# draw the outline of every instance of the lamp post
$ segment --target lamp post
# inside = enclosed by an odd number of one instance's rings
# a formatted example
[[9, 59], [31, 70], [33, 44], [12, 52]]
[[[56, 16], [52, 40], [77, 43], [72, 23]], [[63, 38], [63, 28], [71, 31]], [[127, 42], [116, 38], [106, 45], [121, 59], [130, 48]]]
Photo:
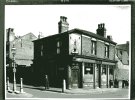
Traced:
[[13, 92], [16, 92], [16, 78], [15, 74], [16, 74], [15, 61], [16, 48], [15, 47], [13, 43], [13, 46], [11, 50], [12, 51], [13, 59], [13, 65], [12, 63], [13, 67]]

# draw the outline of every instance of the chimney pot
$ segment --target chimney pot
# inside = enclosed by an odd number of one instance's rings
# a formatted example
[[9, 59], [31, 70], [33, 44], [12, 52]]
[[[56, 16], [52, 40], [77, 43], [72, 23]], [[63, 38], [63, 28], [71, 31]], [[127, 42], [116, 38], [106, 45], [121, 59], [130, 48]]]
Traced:
[[100, 28], [102, 28], [102, 24], [100, 24]]
[[13, 30], [15, 29], [11, 28], [11, 32], [15, 31]]
[[102, 23], [104, 29], [105, 25], [103, 22], [103, 25]]
[[112, 41], [112, 36], [110, 35], [108, 35], [107, 38], [108, 39]]
[[98, 30], [100, 28], [100, 24], [98, 24]]
[[101, 24], [101, 29], [103, 26], [101, 22]]

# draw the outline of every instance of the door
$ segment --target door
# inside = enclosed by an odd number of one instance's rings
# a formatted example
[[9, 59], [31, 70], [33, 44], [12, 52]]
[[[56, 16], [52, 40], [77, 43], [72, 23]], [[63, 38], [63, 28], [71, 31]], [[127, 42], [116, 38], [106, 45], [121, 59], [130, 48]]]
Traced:
[[72, 78], [72, 88], [78, 88], [79, 86], [79, 70], [77, 69], [72, 69], [72, 74], [71, 72]]

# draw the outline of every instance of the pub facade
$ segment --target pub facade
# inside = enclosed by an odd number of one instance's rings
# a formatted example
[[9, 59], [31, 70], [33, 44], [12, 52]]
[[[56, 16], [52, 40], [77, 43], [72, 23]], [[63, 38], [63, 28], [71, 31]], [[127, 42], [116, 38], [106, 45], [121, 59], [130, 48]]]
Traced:
[[105, 25], [104, 23], [99, 24], [97, 29], [97, 33], [96, 34], [88, 31], [76, 28], [71, 30], [68, 30], [69, 25], [67, 21], [67, 17], [61, 16], [58, 25], [59, 30], [59, 34], [57, 34], [40, 39], [33, 41], [34, 43], [34, 51], [33, 68], [34, 74], [35, 79], [38, 84], [43, 84], [45, 75], [48, 75], [50, 86], [58, 87], [62, 87], [62, 80], [65, 79], [66, 83], [66, 87], [67, 89], [74, 88], [91, 88], [89, 89], [98, 88], [109, 88], [111, 84], [111, 81], [114, 81], [115, 77], [114, 69], [115, 71], [117, 61], [115, 59], [115, 49], [116, 43], [112, 41], [112, 37], [110, 36], [106, 36], [106, 32]]

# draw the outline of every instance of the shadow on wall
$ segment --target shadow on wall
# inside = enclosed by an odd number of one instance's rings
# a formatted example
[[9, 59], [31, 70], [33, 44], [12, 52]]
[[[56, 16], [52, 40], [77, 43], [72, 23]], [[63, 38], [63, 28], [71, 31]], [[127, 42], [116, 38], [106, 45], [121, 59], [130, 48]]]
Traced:
[[[31, 67], [21, 66], [17, 66], [16, 69], [16, 83], [20, 84], [20, 78], [23, 78], [23, 83], [26, 84], [30, 85], [34, 85], [34, 75], [33, 77], [34, 73], [32, 72], [32, 68]], [[9, 77], [9, 82], [13, 83], [13, 68], [11, 67], [7, 67], [6, 70], [6, 77]]]

